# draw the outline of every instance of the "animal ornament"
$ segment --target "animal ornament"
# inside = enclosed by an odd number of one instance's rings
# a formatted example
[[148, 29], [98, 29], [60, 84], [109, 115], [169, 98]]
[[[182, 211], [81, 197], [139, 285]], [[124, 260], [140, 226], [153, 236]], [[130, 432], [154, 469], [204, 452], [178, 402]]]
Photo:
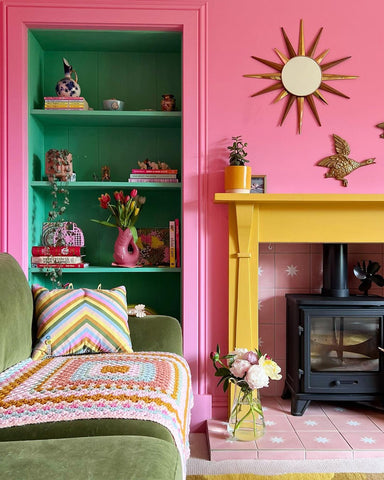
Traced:
[[345, 177], [355, 170], [361, 167], [373, 164], [375, 163], [375, 158], [370, 158], [364, 161], [358, 162], [348, 157], [350, 153], [350, 148], [347, 142], [336, 134], [333, 135], [336, 154], [327, 157], [319, 161], [316, 165], [329, 168], [329, 171], [325, 174], [325, 178], [334, 178], [341, 181], [344, 187], [348, 187], [348, 181]]

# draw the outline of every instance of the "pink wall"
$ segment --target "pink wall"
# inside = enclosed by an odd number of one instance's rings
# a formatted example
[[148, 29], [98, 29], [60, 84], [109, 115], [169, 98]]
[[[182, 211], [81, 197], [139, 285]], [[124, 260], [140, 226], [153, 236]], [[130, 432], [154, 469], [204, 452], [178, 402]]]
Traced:
[[[186, 214], [190, 218], [184, 244], [186, 262], [185, 291], [186, 317], [193, 320], [188, 323], [185, 349], [193, 370], [198, 416], [201, 420], [210, 413], [209, 398], [213, 393], [214, 412], [225, 412], [226, 400], [216, 385], [208, 355], [218, 342], [225, 350], [227, 342], [227, 207], [213, 204], [214, 193], [223, 191], [223, 173], [227, 160], [226, 147], [233, 135], [242, 135], [249, 145], [248, 150], [253, 173], [267, 175], [267, 191], [271, 193], [382, 193], [384, 140], [379, 138], [381, 131], [374, 125], [384, 121], [381, 54], [383, 35], [384, 4], [378, 0], [371, 0], [365, 10], [359, 2], [326, 0], [319, 4], [307, 1], [265, 0], [145, 0], [85, 0], [61, 2], [57, 0], [3, 0], [0, 4], [19, 5], [19, 12], [0, 16], [2, 31], [6, 31], [5, 19], [15, 20], [15, 15], [34, 17], [29, 25], [38, 25], [40, 21], [61, 23], [66, 8], [68, 25], [86, 23], [101, 26], [106, 22], [124, 29], [129, 22], [167, 26], [178, 24], [193, 33], [186, 47], [194, 65], [189, 64], [186, 83], [199, 93], [192, 95], [185, 89], [190, 122], [185, 128], [188, 135], [185, 147], [185, 190]], [[329, 82], [352, 98], [348, 100], [326, 93], [328, 105], [317, 104], [323, 127], [318, 127], [309, 110], [305, 109], [302, 135], [296, 134], [296, 113], [293, 107], [283, 127], [278, 126], [284, 103], [272, 104], [276, 92], [250, 99], [251, 94], [269, 85], [272, 81], [244, 78], [242, 74], [268, 72], [269, 68], [252, 59], [251, 54], [279, 62], [273, 48], [286, 52], [280, 28], [284, 27], [295, 48], [298, 43], [299, 21], [303, 18], [306, 44], [310, 44], [320, 28], [325, 27], [316, 52], [329, 48], [328, 61], [351, 55], [351, 59], [332, 69], [329, 73], [360, 75], [358, 79]], [[0, 125], [4, 137], [1, 149], [2, 196], [9, 189], [8, 204], [2, 199], [2, 215], [9, 217], [1, 221], [0, 241], [10, 251], [16, 251], [22, 262], [27, 263], [27, 252], [20, 243], [19, 228], [24, 228], [22, 239], [26, 237], [27, 215], [17, 222], [12, 221], [20, 215], [20, 199], [25, 208], [26, 180], [18, 181], [26, 163], [25, 144], [18, 138], [26, 125], [20, 119], [19, 112], [26, 118], [25, 106], [15, 90], [25, 91], [25, 77], [15, 76], [11, 79], [5, 76], [6, 62], [17, 71], [23, 59], [19, 54], [8, 57], [6, 41], [0, 45], [1, 79], [9, 80], [8, 86], [0, 81], [0, 89], [9, 88], [8, 103], [0, 105], [3, 120], [9, 110], [9, 125]], [[319, 253], [312, 254], [313, 246], [273, 246], [273, 250], [262, 252], [262, 260], [271, 262], [265, 268], [274, 279], [273, 285], [261, 276], [260, 287], [265, 308], [261, 315], [261, 332], [265, 343], [269, 342], [279, 360], [284, 361], [282, 338], [271, 337], [284, 320], [275, 308], [278, 301], [277, 290], [282, 290], [282, 273], [277, 267], [284, 255], [289, 254], [288, 262], [293, 262], [296, 255], [315, 266]], [[333, 179], [324, 179], [325, 169], [315, 166], [318, 160], [333, 153], [332, 133], [340, 135], [350, 143], [353, 157], [359, 160], [374, 156], [378, 163], [350, 174], [350, 186], [346, 189]], [[20, 49], [20, 39], [24, 43], [26, 29], [9, 32], [15, 48]], [[118, 11], [127, 7], [141, 9], [134, 14]], [[34, 5], [40, 6], [41, 15], [29, 15]], [[88, 7], [73, 15], [72, 5]], [[7, 167], [13, 168], [13, 175], [7, 176]], [[306, 272], [306, 289], [311, 279]], [[14, 136], [9, 140], [6, 126]], [[53, 5], [54, 15], [46, 5]]]
[[[383, 132], [375, 126], [384, 121], [382, 77], [384, 70], [382, 62], [384, 4], [378, 0], [373, 0], [363, 6], [358, 2], [325, 0], [320, 4], [303, 0], [287, 1], [221, 0], [208, 0], [208, 7], [208, 170], [208, 215], [207, 290], [208, 346], [213, 350], [218, 342], [225, 350], [227, 343], [227, 263], [227, 207], [214, 204], [212, 200], [215, 192], [224, 192], [223, 171], [227, 161], [226, 147], [233, 135], [241, 135], [248, 143], [248, 155], [253, 174], [267, 175], [267, 193], [383, 193], [384, 163], [384, 140], [378, 136]], [[328, 105], [316, 102], [322, 126], [318, 126], [309, 108], [305, 107], [302, 135], [296, 133], [296, 107], [292, 108], [283, 126], [279, 126], [285, 100], [272, 104], [278, 92], [273, 92], [252, 98], [252, 94], [272, 84], [271, 80], [243, 78], [243, 74], [270, 72], [274, 70], [252, 59], [252, 55], [281, 63], [273, 48], [287, 52], [281, 31], [283, 26], [293, 46], [297, 49], [300, 18], [304, 20], [304, 36], [308, 47], [322, 26], [323, 30], [316, 52], [330, 49], [324, 63], [348, 56], [352, 58], [326, 72], [360, 76], [358, 79], [327, 82], [350, 97], [346, 99], [324, 92]], [[287, 287], [286, 266], [297, 262], [304, 267], [288, 287], [295, 289], [295, 280], [301, 282], [299, 289], [304, 292], [321, 286], [320, 257], [319, 246], [274, 244], [271, 251], [262, 246], [260, 262], [265, 271], [259, 278], [261, 294], [260, 331], [265, 347], [285, 366], [284, 305], [282, 299]], [[334, 152], [332, 137], [334, 133], [346, 139], [351, 148], [351, 157], [359, 161], [374, 156], [377, 163], [354, 172], [349, 177], [349, 187], [342, 187], [339, 181], [324, 178], [325, 169], [314, 164]], [[208, 382], [207, 390], [213, 394], [213, 413], [219, 415], [224, 413], [226, 402], [212, 375]], [[279, 393], [283, 382], [274, 382], [274, 386], [264, 393]], [[379, 249], [377, 261], [382, 262], [381, 245], [373, 249]], [[375, 259], [372, 252], [365, 259]], [[208, 360], [208, 373], [212, 367]]]

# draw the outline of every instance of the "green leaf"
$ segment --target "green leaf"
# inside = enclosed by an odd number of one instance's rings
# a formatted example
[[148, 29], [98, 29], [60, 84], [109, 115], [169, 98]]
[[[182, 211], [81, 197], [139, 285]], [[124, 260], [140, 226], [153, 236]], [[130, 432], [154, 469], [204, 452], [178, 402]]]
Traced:
[[107, 226], [112, 227], [117, 227], [117, 225], [115, 224], [109, 223], [111, 222], [97, 220], [95, 219], [91, 219], [91, 221]]

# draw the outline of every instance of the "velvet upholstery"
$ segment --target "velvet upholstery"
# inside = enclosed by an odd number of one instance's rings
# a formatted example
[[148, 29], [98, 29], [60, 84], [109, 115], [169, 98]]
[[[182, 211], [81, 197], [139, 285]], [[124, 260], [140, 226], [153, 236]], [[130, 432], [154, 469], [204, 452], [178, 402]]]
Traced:
[[31, 356], [32, 338], [33, 300], [31, 290], [23, 271], [14, 258], [10, 255], [6, 253], [0, 253], [0, 372], [21, 361]]
[[41, 440], [18, 442], [5, 442], [1, 444], [0, 476], [5, 479], [20, 480], [84, 479], [91, 480], [102, 479], [125, 480], [178, 480], [182, 478], [180, 458], [176, 447], [159, 439], [142, 436], [106, 436], [102, 437], [81, 437], [69, 439]]

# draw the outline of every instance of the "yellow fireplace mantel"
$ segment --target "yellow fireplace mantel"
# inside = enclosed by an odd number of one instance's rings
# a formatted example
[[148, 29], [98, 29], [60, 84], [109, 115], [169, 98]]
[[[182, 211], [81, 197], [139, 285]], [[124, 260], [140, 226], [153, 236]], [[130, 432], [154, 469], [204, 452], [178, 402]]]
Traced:
[[229, 349], [240, 348], [255, 348], [258, 344], [258, 247], [260, 242], [341, 243], [384, 243], [384, 195], [380, 194], [240, 194], [216, 193], [214, 199], [215, 203], [228, 204], [229, 214]]

